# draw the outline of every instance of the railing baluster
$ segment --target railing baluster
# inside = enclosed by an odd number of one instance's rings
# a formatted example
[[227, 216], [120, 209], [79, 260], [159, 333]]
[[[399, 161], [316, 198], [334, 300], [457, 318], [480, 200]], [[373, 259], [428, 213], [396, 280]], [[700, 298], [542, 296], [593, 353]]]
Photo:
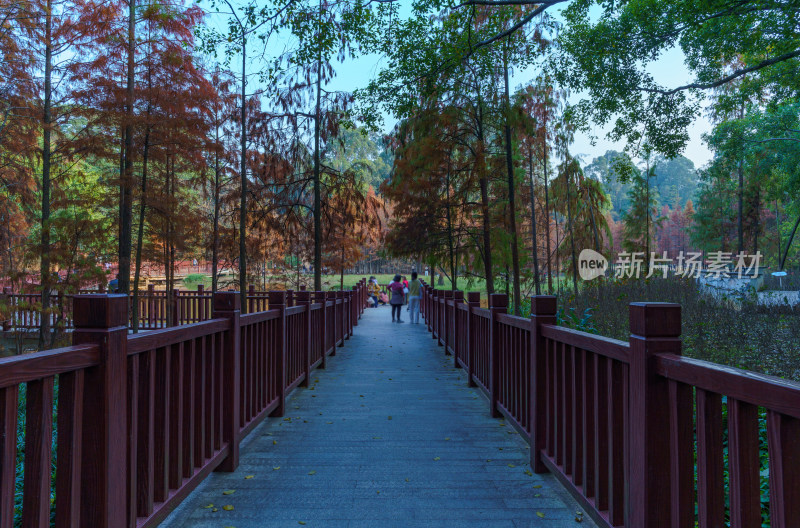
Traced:
[[40, 380], [28, 382], [26, 389], [25, 438], [24, 475], [22, 523], [24, 528], [46, 528], [50, 526], [50, 494], [51, 474], [52, 416], [54, 389], [54, 377], [48, 377]]

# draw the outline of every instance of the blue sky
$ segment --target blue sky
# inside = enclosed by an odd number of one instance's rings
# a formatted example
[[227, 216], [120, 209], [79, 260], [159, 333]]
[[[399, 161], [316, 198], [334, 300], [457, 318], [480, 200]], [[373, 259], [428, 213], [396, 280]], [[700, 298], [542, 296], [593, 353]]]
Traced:
[[[383, 65], [382, 59], [377, 56], [365, 56], [337, 65], [337, 78], [329, 85], [331, 89], [351, 91], [364, 86], [376, 75]], [[594, 158], [603, 154], [608, 150], [622, 150], [625, 146], [623, 142], [611, 142], [605, 137], [609, 129], [596, 128], [591, 134], [596, 138], [593, 145], [589, 134], [581, 133], [576, 134], [572, 149], [573, 155], [580, 155], [583, 163], [589, 163]], [[655, 80], [669, 86], [674, 86], [688, 82], [690, 78], [688, 71], [683, 62], [684, 57], [680, 50], [671, 50], [666, 53], [651, 70]], [[711, 123], [701, 114], [689, 128], [690, 140], [683, 154], [695, 163], [698, 168], [706, 164], [711, 158], [711, 153], [701, 138], [702, 134], [711, 130]], [[512, 84], [519, 86], [533, 80], [532, 72], [526, 71], [513, 75]], [[395, 124], [395, 120], [387, 115], [385, 121], [387, 132]], [[570, 97], [571, 102], [577, 102], [580, 98], [580, 93]]]
[[[327, 86], [327, 90], [353, 91], [358, 88], [363, 87], [384, 67], [385, 61], [375, 54], [347, 60], [335, 66], [336, 76]], [[603, 154], [608, 150], [622, 150], [625, 146], [624, 142], [613, 142], [607, 139], [608, 128], [597, 127], [588, 133], [577, 133], [571, 150], [573, 154], [579, 157], [584, 164], [590, 163], [594, 158]], [[650, 66], [649, 70], [655, 81], [667, 86], [675, 86], [685, 84], [691, 79], [684, 62], [684, 56], [680, 50], [674, 49], [664, 53], [659, 61]], [[705, 115], [700, 115], [689, 128], [690, 139], [683, 154], [699, 168], [706, 164], [711, 158], [711, 153], [702, 140], [702, 134], [711, 130], [711, 125]], [[530, 69], [512, 74], [512, 85], [519, 86], [532, 81], [536, 70]], [[387, 132], [391, 130], [397, 121], [386, 113], [384, 117], [384, 127]], [[287, 44], [278, 38], [270, 42], [269, 48], [277, 50]], [[207, 22], [214, 26], [220, 23], [220, 15], [212, 15]], [[570, 102], [575, 103], [581, 98], [581, 94], [573, 94], [570, 98]], [[252, 64], [248, 67], [253, 71], [259, 66]], [[561, 17], [555, 13], [556, 20]]]

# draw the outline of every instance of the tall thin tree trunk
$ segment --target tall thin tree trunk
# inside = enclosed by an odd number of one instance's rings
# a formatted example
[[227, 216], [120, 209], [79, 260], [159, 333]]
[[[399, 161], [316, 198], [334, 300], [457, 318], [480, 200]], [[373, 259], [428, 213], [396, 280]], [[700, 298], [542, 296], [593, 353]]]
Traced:
[[121, 193], [119, 249], [119, 293], [130, 294], [131, 238], [132, 234], [133, 180], [133, 129], [135, 62], [135, 48], [136, 0], [129, 0], [127, 75], [126, 92], [126, 119], [124, 137], [124, 169], [121, 180]]
[[241, 159], [240, 190], [241, 194], [240, 201], [239, 250], [239, 279], [240, 301], [240, 309], [242, 313], [246, 313], [247, 309], [247, 298], [246, 300], [247, 284], [246, 248], [247, 218], [247, 158], [246, 154], [247, 146], [247, 133], [246, 88], [246, 38], [243, 33], [242, 40], [242, 66], [241, 89]]
[[457, 288], [457, 283], [454, 245], [450, 193], [450, 160], [448, 157], [448, 163], [446, 177], [446, 221], [447, 227], [448, 249], [450, 267], [451, 283], [451, 289], [455, 291]]
[[131, 323], [133, 333], [138, 333], [139, 327], [139, 286], [141, 269], [144, 226], [146, 211], [147, 174], [148, 168], [150, 130], [148, 126], [144, 139], [142, 162], [141, 193], [136, 248], [133, 291]]
[[568, 227], [571, 246], [571, 250], [573, 278], [573, 291], [576, 296], [577, 294], [577, 260], [573, 227], [572, 209], [570, 195], [570, 182], [571, 184], [570, 170], [566, 164], [567, 168], [565, 173], [566, 195], [568, 214]]
[[545, 231], [547, 262], [548, 284], [548, 293], [552, 295], [553, 291], [552, 274], [552, 260], [550, 234], [550, 220], [549, 197], [549, 185], [547, 172], [548, 164], [547, 154], [548, 150], [547, 146], [546, 119], [544, 123], [545, 131], [545, 137], [543, 147], [543, 176], [545, 192]]
[[534, 283], [536, 295], [541, 295], [541, 289], [539, 273], [537, 235], [536, 214], [535, 207], [536, 207], [534, 178], [535, 178], [532, 158], [533, 157], [532, 146], [528, 153], [529, 155], [529, 164], [530, 176], [529, 183], [530, 187], [531, 205], [532, 239], [532, 253], [534, 273]]
[[514, 175], [511, 140], [511, 131], [509, 122], [511, 109], [510, 108], [510, 100], [508, 70], [508, 62], [504, 52], [503, 63], [505, 94], [505, 106], [506, 113], [504, 126], [505, 132], [505, 142], [509, 211], [509, 225], [508, 229], [511, 236], [511, 248], [513, 279], [513, 307], [515, 315], [520, 315], [521, 294], [520, 281], [520, 271], [517, 234], [516, 221], [516, 188]]
[[[738, 187], [738, 220], [737, 218], [738, 252], [740, 253], [744, 252], [743, 211], [744, 176], [743, 161], [740, 155], [737, 165]], [[739, 118], [744, 119], [744, 102], [743, 100], [739, 110]]]
[[785, 263], [795, 235], [797, 230], [800, 225], [800, 215], [798, 218], [793, 228], [789, 238], [786, 245], [783, 255], [780, 262], [779, 270], [783, 270]]
[[478, 95], [477, 118], [477, 126], [479, 159], [476, 160], [476, 168], [479, 172], [479, 182], [481, 198], [482, 231], [484, 248], [483, 255], [487, 295], [495, 292], [494, 283], [492, 257], [490, 216], [489, 209], [488, 178], [485, 163], [483, 121], [482, 101], [480, 95]]
[[50, 202], [51, 180], [51, 135], [52, 73], [52, 0], [48, 0], [46, 4], [45, 23], [45, 68], [44, 91], [43, 126], [42, 175], [42, 187], [40, 265], [41, 305], [41, 313], [39, 339], [39, 350], [47, 348], [51, 344], [50, 327], [50, 297], [51, 293], [50, 250]]
[[215, 130], [215, 138], [216, 142], [214, 166], [214, 186], [213, 197], [214, 203], [213, 222], [212, 245], [212, 292], [216, 292], [218, 288], [219, 243], [219, 228], [220, 206], [220, 175], [221, 171], [220, 166], [219, 139], [219, 128], [218, 121]]
[[[314, 240], [314, 287], [315, 291], [322, 291], [322, 286], [321, 278], [322, 266], [321, 244], [322, 245], [321, 209], [320, 154], [320, 130], [321, 108], [321, 57], [318, 56], [317, 65], [315, 114], [314, 125], [314, 159], [313, 182], [314, 202], [313, 206]], [[320, 1], [320, 16], [321, 18], [322, 6]]]

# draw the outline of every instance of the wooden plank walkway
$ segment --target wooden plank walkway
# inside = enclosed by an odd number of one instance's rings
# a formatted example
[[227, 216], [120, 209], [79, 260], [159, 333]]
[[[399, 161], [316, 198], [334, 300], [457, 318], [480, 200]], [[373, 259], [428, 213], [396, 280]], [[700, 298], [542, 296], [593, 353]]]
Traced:
[[235, 473], [214, 473], [160, 526], [204, 528], [260, 528], [302, 526], [319, 527], [533, 527], [550, 528], [595, 526], [587, 515], [577, 515], [579, 508], [551, 476], [530, 474], [528, 446], [511, 427], [489, 416], [486, 401], [477, 389], [467, 388], [464, 371], [457, 369], [421, 325], [409, 325], [407, 312], [403, 312], [405, 324], [391, 324], [389, 308], [367, 309], [353, 336], [329, 361], [328, 369], [312, 372], [312, 387], [297, 389], [288, 402], [286, 418], [270, 418], [253, 431], [241, 448], [241, 465]]

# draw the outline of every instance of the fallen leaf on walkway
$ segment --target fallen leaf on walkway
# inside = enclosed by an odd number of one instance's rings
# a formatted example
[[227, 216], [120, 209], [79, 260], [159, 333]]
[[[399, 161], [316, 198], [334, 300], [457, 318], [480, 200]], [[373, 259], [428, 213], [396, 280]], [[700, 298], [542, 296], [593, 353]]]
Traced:
[[218, 512], [218, 508], [214, 508], [210, 510], [213, 512]]
[[392, 416], [388, 416], [388, 420], [392, 420]]
[[410, 482], [409, 478], [406, 478], [405, 480], [406, 482]]
[[433, 460], [436, 461], [440, 460], [440, 457], [436, 456], [438, 457], [434, 457]]
[[280, 466], [277, 466], [273, 467], [273, 470], [275, 471], [280, 470]]
[[273, 445], [277, 445], [277, 440], [273, 440]]
[[515, 464], [513, 464], [509, 463], [508, 466], [508, 467], [512, 468], [516, 467]]
[[308, 475], [312, 475], [316, 474], [316, 471], [312, 470], [313, 471], [308, 472]]
[[524, 473], [529, 476], [533, 476], [533, 473], [529, 470], [525, 470], [525, 472]]
[[538, 489], [542, 488], [542, 485], [534, 485], [533, 488]]
[[334, 422], [330, 421], [325, 422], [328, 424], [332, 424]]
[[203, 508], [207, 509], [210, 509], [214, 507], [214, 505], [210, 503], [210, 504], [207, 505]]
[[545, 514], [541, 512], [536, 512], [536, 515], [541, 518], [544, 518], [545, 516]]
[[234, 506], [232, 505], [225, 505], [221, 508], [226, 511], [232, 511], [234, 510]]
[[299, 521], [297, 522], [301, 525], [306, 525], [306, 523], [302, 521]]
[[231, 495], [235, 493], [235, 490], [226, 490], [221, 493], [224, 495]]
[[246, 480], [253, 479], [254, 477], [254, 475], [248, 475], [244, 477]]
[[378, 440], [382, 439], [382, 437], [376, 436], [374, 437], [373, 438], [373, 439]]
[[445, 437], [444, 439], [445, 441], [449, 441], [450, 439], [450, 437]]
[[493, 460], [491, 459], [486, 459], [486, 462], [490, 462]]

